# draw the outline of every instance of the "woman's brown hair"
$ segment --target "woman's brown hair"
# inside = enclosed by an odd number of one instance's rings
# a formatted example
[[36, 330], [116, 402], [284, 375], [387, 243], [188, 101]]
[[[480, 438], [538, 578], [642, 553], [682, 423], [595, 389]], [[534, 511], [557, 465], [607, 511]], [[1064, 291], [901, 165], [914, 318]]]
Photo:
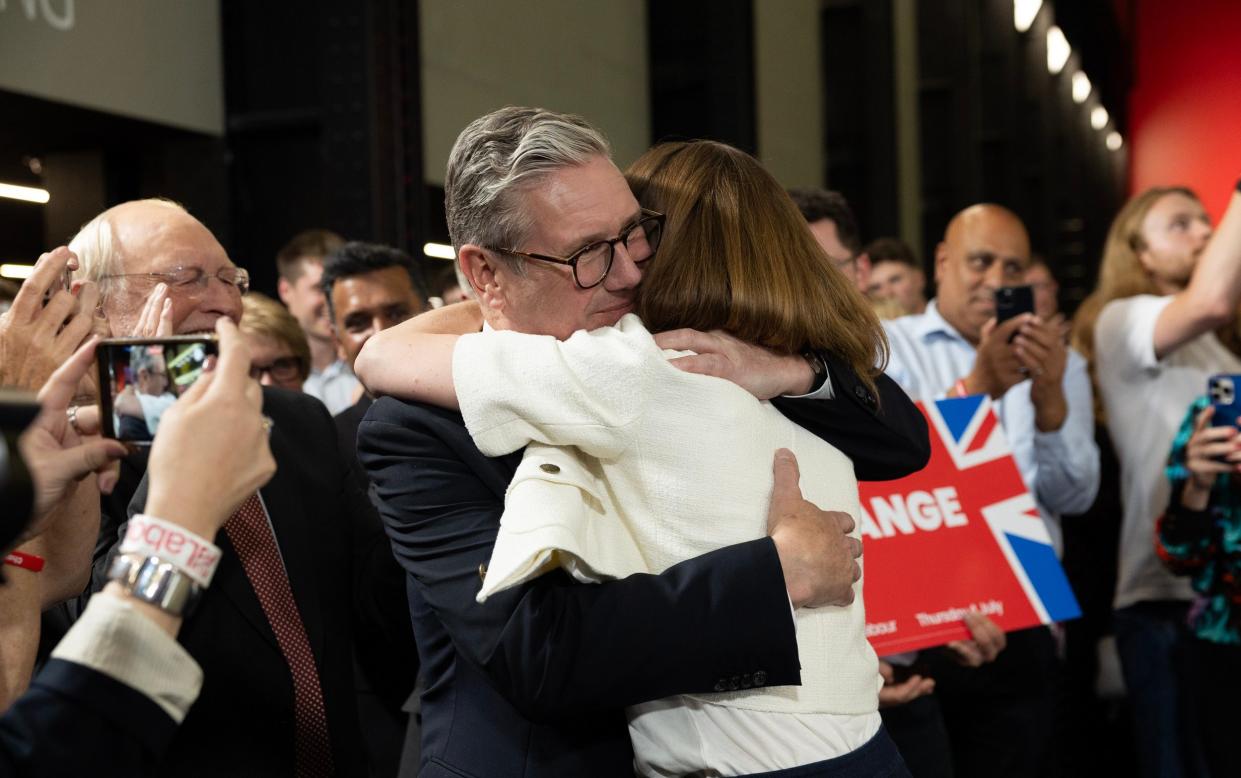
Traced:
[[659, 251], [646, 267], [635, 310], [651, 332], [686, 327], [704, 331], [723, 329], [741, 340], [792, 355], [810, 349], [827, 352], [847, 363], [870, 388], [887, 361], [888, 345], [876, 314], [851, 281], [833, 265], [813, 237], [806, 222], [778, 182], [752, 156], [732, 147], [712, 141], [668, 142], [646, 152], [627, 170], [627, 179], [641, 205], [667, 215]]

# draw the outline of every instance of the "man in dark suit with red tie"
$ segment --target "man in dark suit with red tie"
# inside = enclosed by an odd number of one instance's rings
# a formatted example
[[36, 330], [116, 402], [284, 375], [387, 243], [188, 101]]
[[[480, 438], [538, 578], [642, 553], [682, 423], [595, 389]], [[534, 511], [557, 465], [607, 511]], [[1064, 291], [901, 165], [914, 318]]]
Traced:
[[[272, 420], [270, 446], [278, 466], [276, 476], [237, 511], [218, 536], [223, 555], [213, 585], [186, 622], [178, 638], [204, 670], [204, 689], [176, 735], [160, 773], [180, 776], [367, 775], [356, 709], [353, 667], [355, 629], [360, 626], [414, 652], [401, 574], [369, 500], [358, 490], [339, 451], [334, 427], [324, 406], [309, 396], [265, 387], [263, 413]], [[114, 335], [180, 334], [210, 331], [220, 315], [238, 320], [249, 276], [234, 266], [210, 231], [176, 204], [165, 201], [137, 201], [115, 206], [87, 224], [69, 246], [79, 255], [79, 275], [100, 283], [105, 316]], [[140, 511], [145, 501], [145, 480], [129, 505], [130, 514]]]

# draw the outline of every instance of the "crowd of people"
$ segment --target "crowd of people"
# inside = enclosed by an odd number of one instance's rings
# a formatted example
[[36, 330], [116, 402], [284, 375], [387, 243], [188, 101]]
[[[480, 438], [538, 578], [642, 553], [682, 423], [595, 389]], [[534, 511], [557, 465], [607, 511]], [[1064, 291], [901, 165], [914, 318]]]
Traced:
[[[1006, 633], [979, 612], [963, 617], [970, 638], [915, 653], [877, 656], [867, 639], [858, 481], [896, 479], [923, 469], [930, 455], [927, 423], [913, 402], [988, 395], [1057, 552], [1112, 492], [1122, 505], [1114, 606], [1104, 615], [1118, 652], [1133, 726], [1128, 762], [1144, 776], [1241, 775], [1231, 743], [1241, 641], [1238, 500], [1230, 475], [1241, 467], [1237, 420], [1206, 392], [1212, 374], [1241, 374], [1241, 187], [1214, 230], [1193, 191], [1167, 187], [1137, 194], [1115, 218], [1101, 259], [1098, 288], [1070, 320], [1059, 312], [1054, 265], [1036, 256], [1022, 218], [1000, 204], [974, 203], [953, 216], [926, 265], [897, 237], [864, 238], [844, 196], [821, 189], [784, 190], [753, 156], [716, 141], [663, 142], [621, 172], [603, 135], [580, 116], [512, 106], [481, 117], [462, 130], [447, 163], [444, 206], [457, 261], [430, 275], [405, 251], [313, 228], [278, 251], [276, 298], [260, 294], [210, 231], [178, 204], [161, 198], [121, 203], [92, 218], [67, 244], [43, 255], [0, 317], [0, 385], [36, 394], [42, 410], [17, 447], [36, 484], [34, 504], [0, 569], [0, 775], [511, 776], [1030, 776], [1078, 774], [1064, 750], [1072, 632], [1054, 624]], [[159, 346], [131, 360], [112, 412], [123, 442], [104, 436], [94, 363], [102, 337], [166, 338], [210, 332], [219, 354], [193, 385], [175, 385]], [[1034, 310], [997, 321], [996, 290], [1029, 285]]]

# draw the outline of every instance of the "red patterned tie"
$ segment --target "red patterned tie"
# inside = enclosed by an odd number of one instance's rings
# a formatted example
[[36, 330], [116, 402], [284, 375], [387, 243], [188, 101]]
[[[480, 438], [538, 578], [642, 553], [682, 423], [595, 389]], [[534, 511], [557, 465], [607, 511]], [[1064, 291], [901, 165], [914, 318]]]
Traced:
[[224, 528], [239, 557], [291, 672], [294, 687], [296, 775], [300, 778], [314, 778], [333, 775], [333, 764], [324, 703], [316, 664], [265, 509], [257, 494], [248, 498], [226, 523]]

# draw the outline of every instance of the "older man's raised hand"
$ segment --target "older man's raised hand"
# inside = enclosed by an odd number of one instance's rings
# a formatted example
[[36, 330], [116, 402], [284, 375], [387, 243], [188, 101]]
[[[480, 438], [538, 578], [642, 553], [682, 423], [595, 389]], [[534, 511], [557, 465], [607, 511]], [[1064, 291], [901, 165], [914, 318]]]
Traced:
[[802, 497], [799, 481], [799, 469], [795, 456], [785, 448], [776, 452], [774, 463], [774, 483], [768, 518], [768, 534], [775, 543], [790, 600], [795, 608], [850, 605], [854, 598], [853, 584], [861, 578], [859, 561], [862, 551], [861, 541], [848, 535], [854, 528], [854, 519], [843, 512], [823, 511]]

